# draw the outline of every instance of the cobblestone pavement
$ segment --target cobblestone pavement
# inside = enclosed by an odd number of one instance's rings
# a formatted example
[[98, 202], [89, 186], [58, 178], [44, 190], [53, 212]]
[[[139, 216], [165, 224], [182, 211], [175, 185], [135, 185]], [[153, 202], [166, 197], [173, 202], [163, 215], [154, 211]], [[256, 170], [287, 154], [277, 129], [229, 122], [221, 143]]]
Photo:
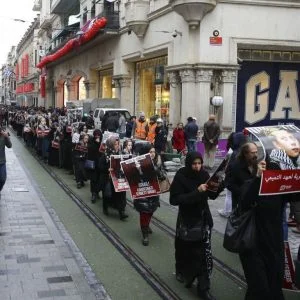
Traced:
[[[5, 187], [1, 193], [0, 208], [0, 284], [0, 300], [61, 299], [65, 300], [94, 299], [109, 299], [104, 289], [96, 280], [90, 268], [54, 212], [50, 207], [21, 165], [13, 150], [13, 149], [6, 150], [8, 178]], [[48, 213], [51, 212], [52, 219]]]
[[[218, 210], [224, 208], [225, 194], [225, 192], [222, 192], [216, 200], [210, 201], [209, 202], [210, 209], [213, 217], [214, 223], [214, 230], [222, 234], [224, 234], [225, 229], [227, 221], [227, 219], [219, 215]], [[292, 232], [291, 228], [289, 228], [289, 242], [292, 255], [295, 257], [297, 256], [298, 250], [300, 243], [300, 235]], [[169, 193], [168, 193], [161, 195], [161, 200], [167, 203], [169, 203]], [[215, 166], [211, 172], [210, 171], [211, 175], [213, 172], [221, 162], [221, 160], [216, 160]], [[170, 180], [172, 180], [174, 174], [170, 175]]]

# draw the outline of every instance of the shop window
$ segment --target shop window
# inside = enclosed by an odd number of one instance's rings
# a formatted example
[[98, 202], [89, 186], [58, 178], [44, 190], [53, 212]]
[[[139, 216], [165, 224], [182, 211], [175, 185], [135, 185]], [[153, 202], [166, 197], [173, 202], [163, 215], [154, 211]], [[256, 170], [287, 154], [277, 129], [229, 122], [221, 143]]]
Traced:
[[139, 83], [138, 100], [138, 109], [145, 112], [147, 118], [152, 116], [157, 115], [168, 121], [169, 117], [169, 112], [170, 90], [167, 75], [165, 71], [165, 67], [167, 63], [167, 57], [159, 57], [161, 58], [153, 59], [137, 63], [137, 74]]
[[101, 76], [102, 90], [102, 98], [116, 98], [115, 90], [115, 86], [114, 82], [112, 78], [112, 75], [104, 75], [106, 76]]
[[83, 100], [87, 99], [87, 94], [86, 87], [84, 81], [85, 83], [85, 78], [83, 77], [81, 77], [78, 82], [78, 100]]
[[69, 93], [68, 88], [66, 80], [63, 85], [63, 100], [64, 106], [66, 106], [66, 102], [69, 101]]

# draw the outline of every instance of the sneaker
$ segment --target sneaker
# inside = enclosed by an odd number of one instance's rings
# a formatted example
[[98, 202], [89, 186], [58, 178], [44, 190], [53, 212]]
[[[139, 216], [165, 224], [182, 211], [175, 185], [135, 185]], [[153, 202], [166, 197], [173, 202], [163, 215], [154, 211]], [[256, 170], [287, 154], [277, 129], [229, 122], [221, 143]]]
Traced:
[[226, 212], [222, 209], [221, 209], [219, 210], [218, 211], [219, 215], [225, 218], [228, 218], [230, 216], [231, 212]]

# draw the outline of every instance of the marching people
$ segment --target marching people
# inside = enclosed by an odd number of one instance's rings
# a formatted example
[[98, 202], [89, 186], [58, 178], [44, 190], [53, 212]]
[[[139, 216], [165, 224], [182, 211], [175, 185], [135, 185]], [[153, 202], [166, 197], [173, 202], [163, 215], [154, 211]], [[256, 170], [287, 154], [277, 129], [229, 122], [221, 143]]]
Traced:
[[93, 166], [90, 166], [87, 170], [89, 176], [88, 176], [90, 180], [90, 189], [92, 197], [91, 198], [91, 202], [94, 203], [96, 202], [96, 199], [100, 199], [99, 194], [101, 188], [100, 183], [100, 177], [101, 175], [99, 165], [100, 152], [99, 151], [101, 143], [102, 138], [102, 134], [100, 130], [99, 129], [95, 129], [93, 133], [93, 137], [88, 146], [88, 150], [87, 159], [88, 160], [93, 162]]
[[[285, 196], [281, 195], [259, 196], [260, 180], [262, 172], [268, 168], [268, 162], [263, 161], [255, 165], [253, 160], [253, 177], [244, 186], [242, 195], [240, 199], [240, 208], [243, 213], [255, 206], [255, 232], [256, 242], [254, 248], [240, 253], [239, 254], [247, 283], [247, 290], [245, 300], [283, 300], [284, 298], [282, 291], [282, 287], [284, 275], [284, 252], [282, 220], [283, 210], [285, 203]], [[241, 147], [241, 152], [252, 150], [254, 156], [255, 144], [249, 143]]]
[[186, 143], [187, 145], [188, 152], [191, 152], [196, 151], [196, 144], [197, 138], [198, 126], [192, 117], [188, 117], [187, 122], [188, 122], [185, 127], [184, 130]]
[[185, 148], [185, 136], [183, 128], [183, 123], [178, 123], [176, 128], [174, 129], [173, 133], [173, 137], [172, 141], [173, 145], [173, 148], [177, 150], [177, 154], [178, 153], [182, 152]]
[[84, 164], [87, 156], [89, 136], [86, 134], [81, 136], [79, 141], [75, 146], [73, 151], [74, 155], [74, 170], [77, 187], [79, 189], [85, 185], [84, 181], [85, 181], [86, 177], [85, 176]]
[[215, 158], [216, 148], [218, 144], [218, 140], [221, 132], [220, 133], [220, 128], [218, 124], [216, 122], [216, 116], [214, 115], [210, 115], [208, 121], [204, 123], [203, 133], [203, 137], [202, 140], [204, 144], [205, 151], [204, 158], [204, 166], [210, 169], [212, 169], [214, 165], [215, 161]]
[[202, 299], [209, 300], [215, 299], [210, 293], [210, 280], [213, 264], [211, 248], [211, 232], [213, 225], [213, 221], [208, 202], [208, 198], [215, 199], [218, 194], [207, 191], [207, 185], [206, 183], [209, 178], [209, 174], [203, 169], [203, 160], [201, 154], [197, 152], [189, 152], [186, 157], [185, 166], [177, 171], [170, 188], [170, 205], [179, 206], [176, 228], [175, 244], [176, 278], [179, 282], [184, 282], [186, 287], [190, 288], [197, 277], [197, 290], [198, 294]]
[[10, 148], [12, 147], [12, 144], [9, 135], [8, 131], [7, 133], [2, 127], [0, 130], [0, 199], [1, 197], [1, 192], [5, 184], [7, 178], [6, 163], [5, 147]]
[[173, 137], [173, 133], [174, 131], [172, 122], [171, 124], [170, 122], [167, 126], [167, 135], [166, 148], [166, 152], [169, 153], [173, 153], [173, 141], [172, 143]]
[[146, 140], [147, 136], [148, 136], [149, 128], [148, 122], [146, 121], [145, 114], [144, 112], [140, 112], [139, 117], [139, 119], [135, 121], [135, 122], [133, 125], [132, 132], [131, 136], [136, 139]]
[[121, 139], [125, 138], [126, 134], [126, 121], [125, 116], [121, 113], [119, 113], [119, 126], [117, 131], [119, 135], [120, 139]]
[[[151, 219], [154, 213], [160, 205], [159, 196], [153, 196], [151, 197], [135, 199], [134, 202], [134, 207], [140, 214], [140, 226], [142, 234], [142, 243], [145, 247], [149, 245], [149, 234], [152, 234], [152, 230], [149, 225], [150, 225]], [[139, 150], [138, 155], [143, 155], [149, 153], [153, 163], [155, 171], [159, 180], [163, 180], [162, 163], [160, 156], [156, 151], [154, 147], [150, 144], [145, 143]]]
[[130, 139], [128, 139], [124, 141], [122, 150], [122, 154], [126, 154], [131, 155], [133, 154], [133, 141]]
[[110, 136], [106, 142], [106, 150], [105, 155], [100, 157], [99, 164], [100, 172], [102, 172], [103, 178], [103, 185], [104, 183], [103, 192], [103, 214], [108, 215], [109, 213], [108, 208], [110, 207], [118, 211], [120, 220], [124, 220], [128, 218], [128, 216], [125, 212], [126, 204], [126, 192], [115, 192], [113, 184], [110, 175], [109, 171], [111, 171], [110, 166], [110, 155], [121, 155], [120, 149], [120, 145], [119, 138], [115, 136]]

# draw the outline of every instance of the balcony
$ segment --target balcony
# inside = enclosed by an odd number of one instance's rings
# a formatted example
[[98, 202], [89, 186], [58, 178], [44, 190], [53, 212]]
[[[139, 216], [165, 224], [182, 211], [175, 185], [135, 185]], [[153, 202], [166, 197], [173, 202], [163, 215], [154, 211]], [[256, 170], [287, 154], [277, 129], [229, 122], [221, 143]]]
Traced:
[[144, 0], [136, 0], [125, 3], [125, 14], [126, 24], [130, 30], [132, 30], [139, 38], [144, 36], [145, 33], [149, 24], [149, 21], [147, 20], [149, 12], [150, 12], [150, 1]]
[[32, 10], [36, 12], [40, 12], [41, 8], [41, 0], [35, 0], [34, 3], [33, 9]]
[[217, 3], [217, 0], [172, 0], [171, 2], [173, 10], [175, 11], [182, 16], [192, 29], [196, 29], [199, 25], [204, 16], [209, 12], [214, 9]]
[[53, 0], [51, 6], [51, 13], [57, 14], [60, 15], [65, 14], [69, 14], [71, 10], [72, 11], [75, 10], [79, 11], [80, 9], [80, 1], [78, 0]]
[[53, 15], [47, 14], [48, 15], [41, 16], [40, 19], [40, 28], [42, 29], [46, 29], [52, 26], [52, 24], [54, 17]]

